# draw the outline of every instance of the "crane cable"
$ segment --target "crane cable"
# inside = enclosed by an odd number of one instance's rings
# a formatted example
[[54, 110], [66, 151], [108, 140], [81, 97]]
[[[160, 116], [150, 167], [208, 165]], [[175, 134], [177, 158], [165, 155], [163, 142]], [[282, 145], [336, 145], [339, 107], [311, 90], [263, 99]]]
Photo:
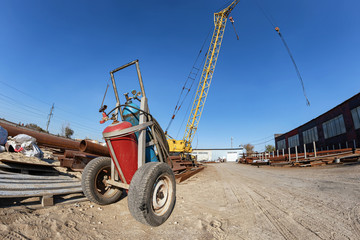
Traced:
[[257, 1], [255, 1], [257, 5], [265, 17], [273, 27], [278, 34], [282, 41], [294, 66], [295, 69], [299, 80], [301, 84], [303, 92], [303, 94], [306, 100], [306, 105], [310, 107], [310, 103], [306, 94], [305, 88], [302, 77], [296, 63], [292, 54], [283, 36], [280, 32], [280, 29], [275, 24], [274, 18], [270, 15], [272, 14], [267, 14]]
[[[179, 128], [178, 132], [176, 136], [176, 139], [178, 139], [178, 137], [182, 128], [184, 124], [186, 119], [188, 118], [189, 114], [190, 108], [192, 105], [193, 104], [196, 93], [196, 91], [194, 91], [192, 95], [191, 100], [189, 102], [188, 107], [185, 114], [184, 115], [183, 120]], [[204, 56], [202, 60], [200, 65], [203, 66], [208, 53], [208, 51], [207, 51]], [[183, 99], [181, 103], [181, 105], [183, 104], [188, 94], [189, 92], [190, 94], [190, 89]], [[199, 79], [196, 86], [198, 86], [200, 81], [200, 79]], [[195, 81], [194, 80], [191, 86], [193, 86], [193, 85]], [[180, 110], [180, 106], [179, 108], [176, 113]]]
[[301, 83], [304, 96], [305, 97], [307, 106], [310, 106], [310, 103], [307, 97], [305, 90], [304, 84], [302, 78], [302, 77], [294, 59], [286, 42], [283, 36], [280, 32], [280, 31], [279, 27], [275, 27], [276, 32], [277, 32], [281, 39], [285, 47], [286, 48], [291, 59], [295, 68], [297, 75]]
[[[197, 56], [189, 74], [183, 86], [177, 102], [171, 118], [165, 131], [166, 136], [168, 131], [176, 115], [179, 111], [180, 110], [182, 105], [190, 92], [193, 86], [198, 74], [200, 70], [200, 67], [196, 67], [197, 65], [198, 60], [201, 54], [212, 30], [211, 27], [207, 35]], [[202, 60], [200, 66], [202, 65], [207, 55], [206, 51], [205, 55]], [[187, 88], [187, 83], [191, 80], [190, 86], [188, 87]], [[193, 72], [194, 68], [196, 71], [196, 73]]]
[[229, 19], [234, 29], [235, 35], [236, 33], [237, 40], [239, 40], [239, 37], [235, 28], [233, 16], [232, 18], [230, 15]]

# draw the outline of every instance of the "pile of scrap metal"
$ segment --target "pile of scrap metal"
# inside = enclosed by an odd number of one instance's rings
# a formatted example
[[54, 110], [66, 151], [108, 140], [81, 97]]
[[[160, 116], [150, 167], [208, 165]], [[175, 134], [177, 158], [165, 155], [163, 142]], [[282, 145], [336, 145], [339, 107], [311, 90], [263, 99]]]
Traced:
[[244, 158], [240, 158], [238, 162], [239, 163], [250, 164], [255, 160], [260, 158], [257, 157], [242, 157]]
[[196, 163], [196, 161], [183, 160], [180, 156], [171, 156], [168, 160], [168, 164], [173, 167], [172, 168], [172, 169], [175, 175], [176, 182], [179, 183], [187, 179], [204, 169], [204, 168], [205, 167], [200, 164]]
[[60, 166], [69, 168], [75, 171], [82, 171], [88, 162], [94, 158], [100, 156], [110, 156], [108, 149], [106, 147], [88, 140], [77, 141], [67, 138], [33, 130], [4, 120], [0, 120], [0, 126], [7, 130], [9, 136], [15, 136], [19, 134], [25, 134], [30, 136], [36, 139], [38, 146], [42, 147], [52, 152], [54, 156], [56, 156], [60, 162]]
[[258, 166], [259, 165], [284, 166], [303, 167], [321, 166], [324, 165], [334, 164], [355, 163], [360, 162], [360, 149], [344, 148], [346, 149], [341, 149], [321, 151], [306, 153], [291, 154], [287, 154], [276, 156], [267, 156], [267, 159], [261, 159], [264, 157], [248, 157], [240, 159], [239, 163], [249, 164]]
[[[55, 167], [59, 165], [54, 164], [54, 160], [46, 159], [41, 160], [36, 157], [28, 157], [26, 156], [18, 158], [20, 153], [10, 153], [15, 150], [8, 145], [7, 146], [8, 153], [2, 153], [0, 159], [0, 197], [2, 206], [11, 206], [17, 202], [16, 204], [21, 204], [22, 201], [28, 201], [27, 204], [38, 204], [32, 197], [40, 197], [42, 206], [47, 206], [52, 205], [56, 202], [67, 202], [85, 200], [82, 192], [80, 180], [70, 175], [60, 172]], [[58, 151], [64, 150], [79, 145], [79, 142], [40, 132], [29, 129], [0, 119], [0, 126], [7, 130], [9, 136], [19, 136], [23, 133], [36, 139], [38, 145], [49, 150]], [[54, 200], [55, 195], [56, 199]]]
[[74, 150], [66, 150], [61, 153], [56, 153], [54, 154], [60, 162], [60, 166], [69, 168], [75, 171], [83, 171], [83, 170], [88, 162], [97, 157], [102, 156], [111, 157], [107, 147], [104, 146], [97, 143], [94, 143], [89, 140], [82, 140], [79, 144], [78, 149]]

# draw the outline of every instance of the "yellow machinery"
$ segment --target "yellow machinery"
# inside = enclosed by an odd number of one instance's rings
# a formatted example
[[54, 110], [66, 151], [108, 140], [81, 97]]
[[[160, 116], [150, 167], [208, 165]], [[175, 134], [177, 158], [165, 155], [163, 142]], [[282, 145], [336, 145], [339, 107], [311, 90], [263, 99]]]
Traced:
[[224, 33], [227, 20], [231, 12], [239, 2], [241, 0], [235, 0], [228, 6], [221, 11], [214, 14], [214, 24], [215, 26], [210, 45], [207, 54], [204, 66], [202, 72], [201, 77], [196, 93], [192, 107], [187, 124], [184, 136], [182, 140], [168, 139], [168, 141], [170, 152], [183, 152], [188, 153], [192, 152], [191, 144], [195, 135], [205, 103], [218, 57]]

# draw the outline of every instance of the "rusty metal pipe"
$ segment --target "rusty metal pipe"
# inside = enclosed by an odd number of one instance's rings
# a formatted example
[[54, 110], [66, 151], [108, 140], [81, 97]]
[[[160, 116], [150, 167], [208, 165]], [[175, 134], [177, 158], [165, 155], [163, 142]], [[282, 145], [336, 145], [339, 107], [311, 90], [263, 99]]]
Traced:
[[80, 142], [79, 149], [80, 151], [88, 153], [102, 156], [106, 156], [110, 157], [110, 154], [108, 148], [99, 144], [91, 142], [92, 141], [87, 140], [83, 140]]
[[66, 150], [64, 154], [64, 157], [67, 158], [73, 158], [77, 156], [84, 157], [84, 158], [88, 158], [92, 159], [97, 157], [100, 155], [91, 154], [84, 152], [72, 150]]
[[7, 130], [9, 136], [13, 136], [13, 137], [19, 134], [26, 134], [35, 138], [37, 142], [38, 145], [63, 149], [71, 149], [75, 150], [79, 149], [80, 142], [62, 137], [57, 136], [46, 133], [39, 132], [25, 127], [19, 126], [13, 123], [7, 121], [1, 120], [0, 121], [0, 126]]

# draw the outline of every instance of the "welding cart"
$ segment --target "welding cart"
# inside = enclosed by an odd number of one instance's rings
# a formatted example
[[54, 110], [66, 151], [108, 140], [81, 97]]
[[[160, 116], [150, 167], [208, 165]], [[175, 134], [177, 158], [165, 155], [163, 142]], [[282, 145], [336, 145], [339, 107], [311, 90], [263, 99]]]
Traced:
[[[171, 164], [169, 156], [169, 149], [164, 132], [155, 119], [150, 113], [138, 61], [137, 59], [110, 72], [111, 78], [116, 100], [116, 107], [106, 114], [106, 105], [101, 105], [102, 118], [101, 123], [111, 120], [111, 124], [104, 129], [103, 135], [110, 153], [111, 157], [98, 157], [91, 161], [85, 168], [82, 174], [82, 188], [85, 195], [90, 201], [102, 205], [114, 203], [127, 193], [129, 210], [133, 217], [140, 222], [152, 226], [159, 226], [169, 218], [175, 205], [176, 197], [176, 186], [174, 174], [167, 161]], [[125, 93], [125, 103], [121, 105], [116, 85], [114, 74], [119, 71], [135, 64], [140, 87], [140, 93], [134, 90], [130, 93]]]

